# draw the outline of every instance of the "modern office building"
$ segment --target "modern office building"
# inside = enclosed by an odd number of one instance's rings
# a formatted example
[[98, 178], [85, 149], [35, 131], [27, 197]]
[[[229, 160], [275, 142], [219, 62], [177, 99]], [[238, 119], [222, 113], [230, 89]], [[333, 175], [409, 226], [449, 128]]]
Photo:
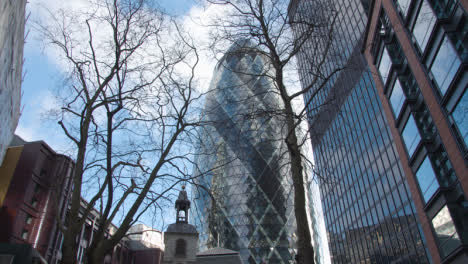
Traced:
[[[194, 221], [200, 234], [200, 247], [222, 247], [239, 252], [244, 263], [289, 263], [294, 260], [295, 250], [295, 223], [292, 186], [287, 153], [285, 148], [283, 125], [280, 115], [270, 114], [281, 108], [280, 99], [272, 92], [273, 86], [269, 79], [263, 75], [267, 70], [266, 60], [257, 52], [250, 41], [241, 40], [231, 46], [215, 68], [209, 94], [205, 106], [205, 121], [211, 124], [203, 129], [195, 169], [195, 176], [202, 172], [203, 176], [196, 179], [197, 183], [205, 187], [212, 196], [200, 189], [192, 191]], [[320, 246], [327, 243], [314, 243], [317, 245], [318, 259], [324, 258]], [[311, 212], [316, 208], [312, 205]]]
[[368, 23], [362, 48], [373, 76], [375, 84], [395, 145], [409, 188], [413, 195], [414, 203], [431, 256], [435, 263], [468, 263], [468, 203], [467, 199], [468, 187], [468, 76], [467, 72], [468, 54], [468, 1], [444, 0], [403, 0], [387, 1], [377, 0], [371, 2]]
[[[416, 203], [420, 200], [418, 194], [411, 185], [412, 179], [405, 168], [407, 160], [401, 153], [398, 141], [393, 131], [395, 126], [394, 119], [389, 118], [373, 77], [374, 67], [369, 67], [361, 49], [367, 48], [365, 39], [368, 26], [368, 11], [378, 6], [374, 1], [354, 0], [291, 0], [289, 8], [289, 15], [295, 34], [302, 34], [301, 20], [309, 21], [319, 25], [309, 41], [298, 56], [299, 73], [303, 87], [314, 85], [312, 90], [303, 98], [308, 105], [308, 116], [316, 166], [319, 173], [322, 202], [332, 259], [332, 263], [435, 263], [439, 262], [426, 238], [431, 235], [424, 226], [425, 222]], [[318, 76], [326, 77], [336, 69], [340, 69], [323, 87], [321, 80], [314, 84], [313, 80]], [[393, 5], [393, 1], [383, 1], [389, 5]]]
[[22, 75], [23, 55], [25, 20], [25, 10], [26, 0], [17, 0], [15, 1], [3, 1], [0, 5], [0, 166], [2, 162], [7, 148], [12, 138], [17, 125], [20, 114], [20, 107]]

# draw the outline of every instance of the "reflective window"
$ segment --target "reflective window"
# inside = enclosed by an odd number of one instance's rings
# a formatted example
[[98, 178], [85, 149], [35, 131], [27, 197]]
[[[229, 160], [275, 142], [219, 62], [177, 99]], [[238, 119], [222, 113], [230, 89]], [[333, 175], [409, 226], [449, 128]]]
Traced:
[[386, 48], [384, 46], [382, 55], [378, 69], [382, 78], [383, 83], [385, 84], [388, 78], [389, 73], [391, 65], [392, 65], [390, 57]]
[[424, 0], [422, 4], [420, 9], [412, 31], [415, 38], [422, 52], [424, 52], [433, 29], [436, 21], [436, 17], [433, 12], [428, 2]]
[[426, 156], [423, 162], [419, 168], [416, 173], [416, 177], [422, 194], [425, 202], [427, 202], [433, 195], [437, 190], [439, 187], [439, 185], [430, 161], [428, 157]]
[[416, 126], [415, 120], [414, 119], [412, 115], [411, 114], [403, 130], [402, 134], [403, 140], [406, 145], [406, 147], [408, 151], [409, 157], [411, 158], [419, 143], [421, 139], [420, 135]]
[[405, 95], [404, 94], [400, 83], [398, 79], [396, 79], [393, 88], [390, 98], [390, 102], [393, 109], [393, 111], [395, 115], [397, 118], [401, 110], [403, 103], [405, 99]]
[[402, 11], [404, 16], [405, 17], [406, 17], [411, 1], [412, 0], [397, 0], [398, 5]]
[[461, 244], [460, 239], [458, 235], [452, 219], [447, 206], [444, 206], [432, 220], [432, 224], [438, 241], [438, 245], [441, 252], [442, 258], [449, 254]]
[[451, 44], [449, 39], [445, 36], [443, 40], [440, 48], [434, 60], [430, 70], [433, 75], [440, 90], [442, 94], [445, 94], [460, 65], [461, 63], [459, 59], [455, 50]]
[[[320, 172], [336, 179], [340, 184], [321, 183], [327, 188], [321, 188], [324, 208], [323, 212], [333, 263], [353, 263], [368, 262], [383, 263], [399, 259], [411, 263], [427, 263], [423, 234], [416, 227], [417, 220], [411, 207], [412, 199], [405, 187], [407, 183], [390, 134], [390, 125], [384, 114], [371, 74], [367, 68], [363, 72], [337, 74], [326, 87], [330, 92], [337, 88], [334, 84], [338, 79], [353, 85], [343, 97], [343, 101], [338, 104], [332, 118], [328, 119], [321, 119], [320, 124], [326, 123], [313, 149], [318, 161], [317, 168]], [[367, 23], [366, 15], [357, 13], [353, 5], [370, 2], [357, 0], [343, 1], [298, 1], [304, 3], [313, 3], [326, 2], [338, 7], [336, 42], [332, 45], [339, 58], [326, 61], [327, 69], [332, 69], [349, 59], [351, 52], [359, 52], [359, 45], [354, 44], [362, 37], [361, 27], [356, 31], [355, 21]], [[388, 80], [394, 58], [388, 55], [394, 53], [389, 47], [377, 46], [375, 69], [384, 82], [389, 82], [389, 86], [395, 85]], [[324, 99], [313, 101], [309, 106], [309, 117], [319, 112], [311, 109], [324, 102], [328, 92], [318, 94]], [[389, 101], [397, 102], [398, 88], [391, 92], [394, 87], [388, 87]], [[249, 246], [248, 251], [252, 252], [265, 250], [269, 255], [273, 255], [268, 247], [256, 249]], [[268, 260], [256, 260], [255, 256], [244, 263], [260, 263]], [[299, 65], [307, 65], [308, 61], [306, 56], [299, 58]], [[304, 69], [305, 82], [311, 82], [313, 76], [307, 77], [308, 71]], [[255, 208], [258, 199], [254, 199], [248, 208]], [[248, 235], [263, 236], [254, 229]], [[257, 223], [253, 222], [257, 217], [252, 217], [252, 225]], [[357, 82], [358, 74], [362, 75]], [[353, 57], [350, 62], [355, 62]]]
[[466, 91], [465, 90], [464, 94], [460, 100], [457, 104], [453, 112], [452, 111], [452, 116], [456, 124], [461, 136], [464, 141], [466, 146], [468, 146], [468, 92]]

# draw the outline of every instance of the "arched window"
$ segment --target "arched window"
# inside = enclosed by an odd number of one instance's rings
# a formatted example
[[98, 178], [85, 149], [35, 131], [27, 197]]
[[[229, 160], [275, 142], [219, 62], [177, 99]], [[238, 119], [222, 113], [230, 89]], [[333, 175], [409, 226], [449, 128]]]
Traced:
[[183, 239], [179, 239], [177, 240], [176, 241], [175, 256], [184, 257], [186, 256], [186, 241]]

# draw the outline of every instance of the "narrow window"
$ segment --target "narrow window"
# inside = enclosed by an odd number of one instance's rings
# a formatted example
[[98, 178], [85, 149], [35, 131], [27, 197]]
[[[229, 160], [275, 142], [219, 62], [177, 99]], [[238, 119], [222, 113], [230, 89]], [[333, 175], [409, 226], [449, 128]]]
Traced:
[[398, 117], [400, 112], [403, 105], [404, 99], [405, 101], [405, 96], [402, 89], [401, 84], [397, 78], [394, 84], [392, 92], [390, 98], [390, 102], [394, 113], [396, 118]]
[[421, 52], [424, 53], [426, 47], [434, 27], [436, 21], [436, 17], [431, 8], [428, 2], [424, 0], [419, 11], [412, 31]]
[[451, 216], [447, 206], [444, 206], [437, 214], [432, 220], [432, 224], [436, 235], [439, 248], [441, 252], [442, 257], [446, 257], [452, 252], [459, 246], [461, 245], [461, 242], [457, 232]]
[[32, 219], [33, 219], [31, 215], [28, 214], [26, 217], [25, 223], [29, 225], [30, 224], [32, 223]]
[[382, 80], [384, 84], [385, 85], [389, 75], [390, 70], [392, 63], [389, 55], [387, 50], [385, 46], [384, 46], [381, 58], [380, 63], [378, 67], [379, 72], [381, 76]]
[[438, 189], [439, 188], [439, 184], [437, 180], [429, 158], [426, 156], [424, 160], [418, 169], [416, 173], [416, 177], [423, 197], [425, 202], [427, 202], [434, 194]]
[[411, 158], [415, 151], [418, 145], [421, 140], [420, 134], [419, 133], [414, 119], [412, 115], [410, 115], [404, 129], [403, 128], [402, 136], [408, 152], [409, 158]]
[[409, 8], [411, 1], [412, 0], [397, 0], [398, 5], [401, 10], [403, 14], [404, 19], [407, 16]]
[[38, 200], [35, 198], [33, 198], [31, 202], [32, 207], [36, 208], [38, 204]]
[[179, 239], [177, 240], [176, 241], [175, 256], [184, 257], [186, 256], [186, 241], [183, 239]]
[[28, 230], [24, 229], [23, 229], [21, 234], [21, 238], [25, 240], [27, 240], [29, 235]]
[[461, 63], [460, 59], [459, 59], [455, 50], [450, 42], [450, 40], [445, 36], [433, 62], [430, 70], [433, 76], [442, 95], [445, 95]]
[[458, 131], [466, 146], [468, 147], [468, 92], [466, 91], [465, 91], [462, 97], [455, 107], [452, 113], [452, 116], [455, 123], [457, 127]]

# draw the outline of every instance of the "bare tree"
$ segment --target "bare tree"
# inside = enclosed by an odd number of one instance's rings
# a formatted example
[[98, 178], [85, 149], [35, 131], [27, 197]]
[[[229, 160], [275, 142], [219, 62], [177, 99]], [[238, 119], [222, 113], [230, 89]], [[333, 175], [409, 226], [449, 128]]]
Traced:
[[[211, 4], [225, 6], [228, 14], [213, 19], [210, 25], [212, 29], [212, 47], [215, 53], [223, 53], [227, 43], [236, 43], [241, 39], [248, 40], [254, 44], [241, 46], [234, 51], [247, 54], [251, 52], [260, 53], [267, 61], [266, 65], [259, 73], [247, 72], [241, 72], [242, 75], [250, 75], [263, 76], [269, 78], [273, 84], [274, 90], [270, 91], [280, 98], [282, 104], [276, 109], [271, 109], [267, 112], [258, 109], [248, 114], [247, 118], [265, 118], [265, 116], [281, 116], [286, 133], [283, 139], [287, 147], [286, 153], [289, 157], [291, 174], [294, 190], [294, 209], [297, 226], [297, 250], [296, 259], [297, 263], [314, 263], [314, 249], [312, 245], [307, 209], [306, 186], [307, 178], [304, 166], [311, 163], [304, 154], [302, 147], [307, 142], [300, 132], [301, 123], [307, 119], [306, 109], [316, 110], [320, 107], [333, 104], [334, 96], [326, 96], [329, 82], [342, 67], [330, 69], [330, 64], [326, 62], [331, 59], [340, 60], [340, 54], [331, 49], [331, 45], [333, 37], [333, 27], [336, 17], [336, 12], [325, 1], [321, 1], [317, 14], [301, 14], [299, 10], [297, 15], [290, 17], [288, 11], [288, 1], [278, 0], [207, 0]], [[295, 56], [307, 56], [308, 65], [300, 65], [300, 68], [305, 68], [308, 72], [299, 77], [313, 76], [312, 80], [302, 80], [303, 89], [293, 89], [299, 85], [289, 78], [297, 69], [295, 63]], [[297, 109], [295, 101], [306, 95], [304, 107]], [[293, 34], [292, 27], [300, 28], [301, 34]], [[239, 71], [239, 69], [229, 69], [233, 71]]]
[[[63, 131], [73, 144], [76, 151], [75, 166], [71, 181], [73, 185], [68, 213], [64, 223], [59, 220], [59, 227], [64, 237], [62, 251], [62, 263], [76, 263], [78, 248], [77, 239], [87, 219], [94, 207], [98, 208], [101, 216], [97, 223], [97, 229], [87, 250], [87, 263], [101, 263], [125, 235], [129, 228], [152, 206], [158, 207], [178, 183], [189, 180], [187, 165], [191, 164], [192, 150], [190, 142], [196, 131], [199, 116], [193, 108], [200, 95], [194, 90], [195, 85], [194, 72], [198, 62], [198, 53], [188, 34], [184, 33], [178, 25], [153, 6], [151, 1], [141, 0], [108, 0], [91, 2], [86, 13], [73, 13], [63, 10], [54, 14], [50, 13], [52, 23], [37, 25], [45, 40], [50, 44], [63, 60], [63, 67], [68, 77], [57, 93], [61, 107], [53, 113]], [[84, 192], [91, 198], [83, 210], [80, 203]], [[113, 221], [118, 221], [119, 226], [115, 232], [108, 233]]]

